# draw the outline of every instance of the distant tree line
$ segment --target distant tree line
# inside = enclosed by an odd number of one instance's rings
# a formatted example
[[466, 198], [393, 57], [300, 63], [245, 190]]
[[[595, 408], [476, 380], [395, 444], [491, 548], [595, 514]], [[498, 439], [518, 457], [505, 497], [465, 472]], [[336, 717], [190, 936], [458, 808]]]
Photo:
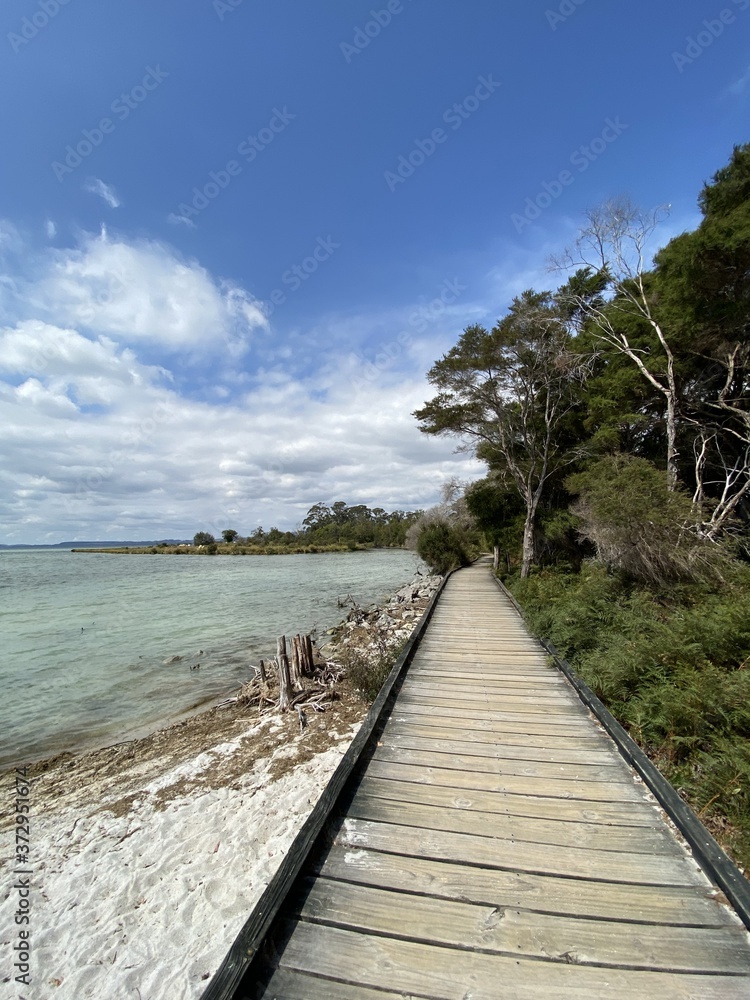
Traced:
[[[245, 537], [234, 529], [226, 529], [221, 533], [224, 544], [237, 547], [266, 548], [307, 548], [311, 546], [331, 546], [351, 548], [403, 547], [409, 527], [422, 515], [422, 511], [410, 512], [398, 510], [389, 512], [380, 507], [370, 508], [362, 504], [348, 506], [344, 501], [336, 501], [330, 506], [320, 502], [309, 509], [298, 531], [283, 531], [274, 526], [268, 529], [258, 527]], [[217, 551], [219, 543], [213, 534], [202, 531], [195, 534], [193, 544]]]

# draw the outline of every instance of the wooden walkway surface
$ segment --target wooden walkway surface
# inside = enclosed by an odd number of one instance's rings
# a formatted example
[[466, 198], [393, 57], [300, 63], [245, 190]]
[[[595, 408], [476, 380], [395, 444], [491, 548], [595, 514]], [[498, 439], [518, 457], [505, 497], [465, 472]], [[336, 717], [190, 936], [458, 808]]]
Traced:
[[268, 979], [255, 996], [280, 1000], [494, 1000], [627, 998], [631, 1000], [737, 1000], [750, 998], [750, 942], [742, 923], [718, 896], [653, 799], [563, 677], [529, 635], [517, 613], [495, 584], [485, 562], [451, 576], [411, 665], [393, 711], [336, 838], [291, 917]]

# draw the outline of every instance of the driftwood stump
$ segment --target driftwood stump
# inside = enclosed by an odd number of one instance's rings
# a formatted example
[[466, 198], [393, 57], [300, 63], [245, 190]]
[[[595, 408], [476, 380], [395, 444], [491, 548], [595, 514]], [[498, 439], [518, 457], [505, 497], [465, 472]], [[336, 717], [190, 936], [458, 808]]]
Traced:
[[290, 673], [291, 680], [294, 691], [298, 693], [303, 690], [302, 679], [302, 674], [298, 638], [300, 637], [296, 636], [291, 639], [292, 655]]
[[279, 707], [281, 711], [288, 711], [290, 707], [290, 695], [291, 683], [288, 658], [286, 648], [286, 640], [285, 636], [280, 636], [277, 641], [277, 666], [279, 682]]

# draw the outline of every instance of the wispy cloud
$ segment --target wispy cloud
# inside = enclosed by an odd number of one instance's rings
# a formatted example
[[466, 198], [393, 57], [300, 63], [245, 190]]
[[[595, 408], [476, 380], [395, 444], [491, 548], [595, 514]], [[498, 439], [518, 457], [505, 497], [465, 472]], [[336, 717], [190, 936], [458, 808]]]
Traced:
[[56, 225], [52, 220], [48, 219], [45, 226], [46, 230], [47, 237], [50, 239], [54, 239], [57, 233]]
[[108, 185], [98, 178], [89, 178], [84, 186], [85, 190], [102, 198], [112, 208], [120, 208], [121, 202], [113, 187]]
[[749, 66], [742, 76], [731, 84], [728, 89], [729, 93], [734, 96], [738, 96], [744, 93], [750, 83], [750, 66]]

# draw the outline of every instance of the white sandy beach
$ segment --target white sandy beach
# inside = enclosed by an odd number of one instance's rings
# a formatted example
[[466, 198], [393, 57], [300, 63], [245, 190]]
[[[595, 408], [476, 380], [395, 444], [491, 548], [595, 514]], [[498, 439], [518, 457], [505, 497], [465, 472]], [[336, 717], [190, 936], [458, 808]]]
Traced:
[[[329, 714], [318, 717], [329, 729], [295, 734], [294, 720], [273, 715], [248, 725], [235, 736], [165, 769], [156, 758], [130, 768], [118, 782], [90, 777], [72, 793], [56, 799], [46, 773], [32, 789], [31, 989], [14, 982], [4, 995], [32, 1000], [193, 1000], [200, 997], [348, 746], [359, 725]], [[3, 950], [7, 957], [17, 937], [13, 919], [18, 894], [12, 891], [11, 834], [6, 828], [2, 835], [4, 897], [0, 906]], [[257, 748], [259, 737], [272, 751], [242, 768], [249, 746]], [[322, 736], [331, 747], [305, 759]], [[123, 786], [131, 791], [123, 800]]]
[[[300, 732], [296, 713], [264, 713], [237, 700], [197, 714], [153, 734], [80, 755], [65, 754], [30, 767], [30, 963], [31, 987], [13, 981], [12, 960], [1, 970], [11, 1000], [197, 1000], [216, 971], [348, 747], [366, 712], [366, 705], [347, 688], [321, 712], [308, 711], [307, 726]], [[393, 596], [385, 608], [355, 609], [335, 632], [340, 649], [376, 650], [408, 638], [441, 578], [420, 577]], [[6, 956], [20, 939], [14, 916], [19, 897], [13, 874], [13, 817], [10, 808], [0, 819], [0, 871], [3, 888], [0, 903], [0, 943]], [[13, 799], [13, 772], [2, 777], [9, 801]]]

